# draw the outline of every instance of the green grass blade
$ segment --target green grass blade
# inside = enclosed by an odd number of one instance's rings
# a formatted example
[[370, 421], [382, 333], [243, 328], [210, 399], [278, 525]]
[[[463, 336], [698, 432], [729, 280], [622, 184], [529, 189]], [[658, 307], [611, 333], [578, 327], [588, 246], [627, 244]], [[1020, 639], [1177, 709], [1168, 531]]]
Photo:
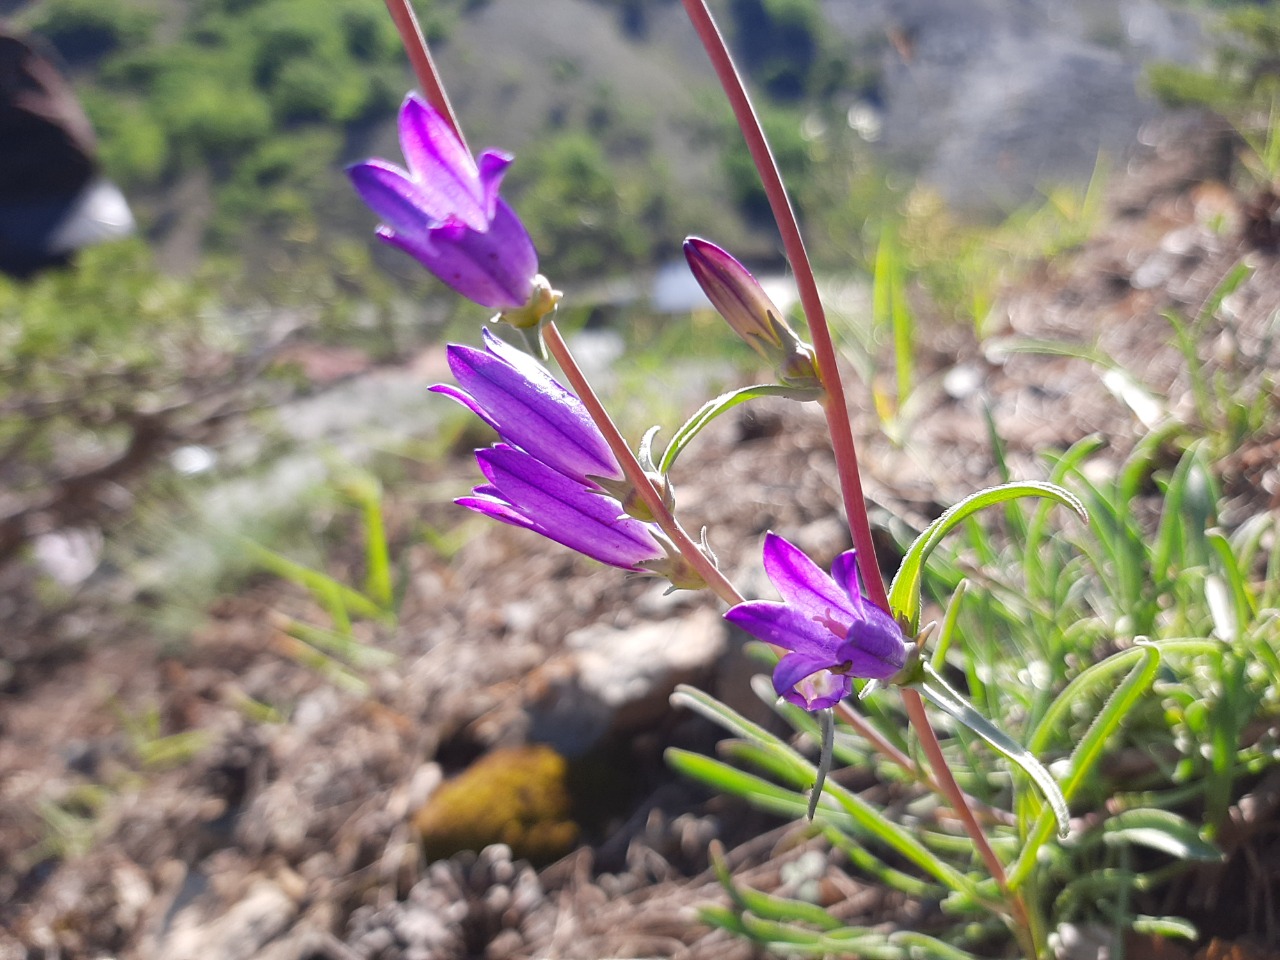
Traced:
[[362, 594], [320, 571], [308, 567], [245, 538], [242, 543], [258, 564], [268, 571], [308, 590], [323, 602], [325, 598], [338, 597], [346, 611], [373, 619], [385, 620], [387, 613]]
[[[949, 887], [977, 897], [976, 885], [966, 876], [940, 859], [913, 835], [868, 803], [837, 784], [829, 784], [823, 799], [834, 800], [839, 809], [833, 811], [827, 803], [820, 806], [820, 816], [837, 818], [842, 811], [850, 826], [875, 839], [934, 876]], [[752, 803], [787, 816], [801, 817], [808, 812], [807, 797], [703, 756], [672, 748], [665, 753], [669, 763], [682, 773], [718, 789], [744, 796]], [[785, 759], [807, 784], [816, 780], [816, 769], [775, 736], [704, 693], [682, 685], [671, 698], [672, 704], [692, 709], [738, 735], [754, 741], [761, 746], [782, 748], [774, 755], [777, 760]]]
[[390, 553], [380, 499], [374, 496], [362, 501], [366, 539], [366, 583], [365, 594], [386, 613], [391, 613], [394, 603], [394, 591]]
[[1107, 820], [1103, 825], [1103, 841], [1110, 844], [1123, 843], [1135, 844], [1159, 851], [1181, 861], [1192, 860], [1211, 863], [1221, 862], [1224, 858], [1222, 851], [1202, 837], [1198, 828], [1188, 820], [1171, 811], [1148, 808], [1137, 808], [1123, 811]]
[[[1061, 785], [1064, 798], [1069, 801], [1092, 770], [1110, 736], [1115, 732], [1154, 678], [1160, 662], [1160, 652], [1153, 644], [1143, 644], [1143, 660], [1136, 665], [1122, 683], [1118, 686], [1071, 755], [1068, 772]], [[1010, 889], [1017, 890], [1034, 869], [1037, 853], [1049, 836], [1054, 818], [1051, 811], [1045, 809], [1038, 819], [1028, 839], [1026, 846], [1011, 870], [1008, 879]]]
[[908, 947], [913, 960], [928, 958], [935, 958], [935, 960], [979, 960], [975, 955], [931, 936], [913, 931], [897, 931], [889, 936], [890, 943], [900, 943]]

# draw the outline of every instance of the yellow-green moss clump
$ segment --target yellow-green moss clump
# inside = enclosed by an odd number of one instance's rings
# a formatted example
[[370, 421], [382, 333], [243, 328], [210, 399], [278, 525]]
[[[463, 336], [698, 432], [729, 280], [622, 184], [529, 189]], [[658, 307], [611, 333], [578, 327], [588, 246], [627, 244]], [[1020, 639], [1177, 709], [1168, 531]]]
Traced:
[[479, 850], [493, 843], [507, 843], [515, 857], [538, 863], [547, 863], [567, 853], [577, 841], [579, 831], [570, 814], [571, 802], [566, 782], [567, 762], [552, 748], [541, 745], [496, 749], [438, 788], [425, 805], [413, 816], [428, 860], [443, 859], [463, 850]]

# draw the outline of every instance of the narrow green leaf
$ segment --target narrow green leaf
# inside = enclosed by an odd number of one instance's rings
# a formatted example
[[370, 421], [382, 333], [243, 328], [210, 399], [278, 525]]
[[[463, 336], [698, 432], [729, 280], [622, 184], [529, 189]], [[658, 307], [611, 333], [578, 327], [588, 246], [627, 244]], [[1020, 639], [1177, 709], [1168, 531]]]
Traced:
[[[1221, 639], [1233, 641], [1244, 636], [1249, 622], [1256, 608], [1244, 573], [1229, 540], [1220, 532], [1215, 530], [1206, 534], [1206, 541], [1217, 558], [1221, 571], [1221, 579], [1224, 587], [1225, 613], [1229, 615], [1232, 638], [1220, 633]], [[1214, 613], [1215, 628], [1219, 627], [1218, 614]], [[1211, 600], [1210, 605], [1213, 613], [1213, 604]]]
[[1137, 933], [1152, 936], [1159, 936], [1196, 941], [1199, 937], [1198, 929], [1194, 924], [1180, 917], [1166, 917], [1144, 916], [1140, 915], [1133, 918], [1132, 929]]
[[890, 942], [904, 944], [910, 948], [910, 955], [913, 960], [931, 958], [938, 960], [979, 960], [975, 955], [931, 936], [913, 931], [898, 931], [890, 935]]
[[1215, 845], [1203, 839], [1198, 828], [1188, 820], [1170, 811], [1148, 808], [1137, 808], [1123, 811], [1105, 821], [1102, 828], [1104, 842], [1111, 844], [1120, 843], [1138, 844], [1167, 854], [1179, 860], [1194, 860], [1202, 862], [1221, 862], [1225, 856]]
[[853, 867], [880, 883], [917, 898], [938, 897], [940, 889], [936, 883], [929, 882], [888, 866], [869, 852], [861, 842], [846, 834], [833, 824], [824, 828], [824, 834], [831, 844], [845, 853]]
[[326, 574], [291, 560], [246, 538], [242, 538], [241, 543], [259, 565], [268, 571], [308, 590], [320, 598], [337, 596], [347, 611], [373, 619], [386, 619], [386, 613], [361, 593], [348, 587]]
[[1224, 300], [1238, 289], [1240, 285], [1252, 275], [1254, 269], [1248, 264], [1240, 261], [1219, 284], [1205, 303], [1198, 319], [1200, 326], [1208, 323], [1218, 312]]
[[[842, 812], [850, 826], [877, 840], [931, 874], [947, 886], [977, 896], [975, 884], [966, 876], [941, 860], [911, 833], [889, 819], [879, 810], [838, 784], [830, 783], [824, 795], [837, 803], [838, 809], [820, 806], [822, 817], [838, 820]], [[700, 755], [670, 747], [665, 755], [669, 764], [682, 773], [715, 788], [742, 795], [754, 804], [787, 816], [799, 817], [807, 813], [807, 797]], [[816, 778], [816, 768], [790, 749], [778, 738], [703, 692], [687, 686], [680, 686], [671, 698], [672, 704], [692, 709], [738, 735], [755, 741], [763, 746], [774, 745], [789, 753], [792, 766], [812, 783]]]
[[952, 688], [927, 664], [925, 668], [928, 679], [917, 688], [934, 705], [979, 736], [994, 749], [1025, 772], [1041, 791], [1057, 819], [1059, 837], [1065, 837], [1069, 831], [1070, 821], [1067, 803], [1057, 783], [1049, 772], [1029, 750], [997, 727], [975, 709], [956, 691]]
[[366, 538], [366, 595], [386, 613], [392, 612], [394, 591], [389, 547], [382, 512], [382, 505], [378, 496], [371, 496], [362, 503]]
[[787, 817], [800, 817], [808, 806], [802, 794], [781, 787], [756, 775], [749, 774], [721, 761], [677, 748], [668, 748], [664, 754], [665, 760], [676, 772], [703, 783], [715, 790], [741, 797], [758, 806]]
[[954, 589], [948, 601], [943, 621], [931, 660], [933, 670], [940, 670], [945, 663], [947, 653], [953, 641], [962, 600], [968, 589], [969, 580], [961, 580]]
[[1220, 651], [1221, 645], [1218, 641], [1192, 638], [1146, 642], [1114, 654], [1082, 671], [1061, 692], [1038, 723], [1028, 740], [1028, 749], [1038, 754], [1047, 748], [1052, 736], [1070, 728], [1071, 712], [1077, 702], [1091, 696], [1100, 696], [1113, 678], [1128, 669], [1139, 660], [1146, 658], [1148, 648], [1154, 649], [1163, 655], [1192, 655], [1214, 654]]
[[[1071, 755], [1068, 773], [1061, 785], [1063, 797], [1069, 801], [1090, 772], [1101, 754], [1107, 740], [1118, 728], [1134, 705], [1153, 680], [1160, 661], [1160, 651], [1153, 645], [1145, 642], [1142, 647], [1144, 653], [1142, 662], [1137, 664], [1108, 700]], [[1037, 852], [1049, 836], [1052, 829], [1054, 817], [1050, 810], [1044, 810], [1030, 833], [1026, 846], [1011, 870], [1008, 879], [1010, 889], [1016, 890], [1028, 877], [1035, 865]]]
[[392, 652], [362, 643], [355, 639], [350, 632], [343, 633], [330, 630], [300, 621], [291, 620], [285, 629], [288, 634], [320, 650], [340, 657], [353, 666], [362, 669], [385, 668], [396, 662], [397, 656]]
[[737, 405], [755, 398], [773, 396], [795, 398], [795, 390], [779, 384], [757, 384], [726, 393], [707, 402], [677, 430], [665, 451], [658, 467], [660, 473], [667, 474], [680, 454], [700, 431], [717, 417]]
[[969, 496], [949, 509], [933, 522], [910, 546], [891, 585], [889, 598], [891, 610], [909, 624], [909, 634], [919, 630], [920, 587], [925, 561], [946, 534], [971, 516], [988, 507], [1024, 497], [1043, 497], [1058, 501], [1074, 510], [1087, 523], [1089, 514], [1078, 498], [1058, 485], [1040, 481], [1020, 481], [986, 489]]
[[767, 920], [808, 923], [824, 931], [833, 931], [841, 928], [844, 923], [816, 904], [767, 894], [735, 883], [722, 857], [713, 856], [713, 866], [721, 884], [741, 910], [749, 910], [757, 916]]

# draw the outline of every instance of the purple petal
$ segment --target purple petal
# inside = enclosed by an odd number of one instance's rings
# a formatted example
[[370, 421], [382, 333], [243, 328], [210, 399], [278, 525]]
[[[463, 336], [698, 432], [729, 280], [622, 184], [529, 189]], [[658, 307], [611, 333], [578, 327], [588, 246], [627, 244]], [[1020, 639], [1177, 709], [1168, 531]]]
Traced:
[[627, 569], [639, 569], [639, 563], [660, 557], [663, 553], [646, 525], [629, 517], [620, 516], [617, 502], [596, 494], [522, 451], [500, 445], [476, 453], [477, 460], [496, 493], [512, 510], [503, 516], [493, 504], [465, 504], [497, 518], [534, 530], [551, 539], [602, 562]]
[[508, 503], [495, 495], [474, 495], [455, 499], [454, 503], [505, 523], [537, 532], [541, 532], [529, 518], [520, 513]]
[[498, 424], [485, 409], [466, 392], [454, 386], [447, 384], [435, 384], [427, 388], [431, 392], [438, 393], [449, 397], [462, 405], [481, 418], [485, 423], [496, 431], [500, 430]]
[[537, 255], [523, 225], [505, 202], [500, 199], [496, 202], [495, 217], [489, 230], [483, 234], [471, 229], [452, 230], [447, 226], [432, 229], [428, 236], [381, 227], [377, 233], [380, 239], [407, 252], [445, 283], [463, 296], [491, 309], [514, 309], [525, 305], [532, 293], [534, 277], [537, 273]]
[[485, 150], [479, 157], [479, 178], [481, 190], [481, 197], [487, 220], [493, 219], [501, 183], [506, 170], [514, 160], [511, 155], [501, 151]]
[[444, 117], [419, 97], [409, 95], [402, 106], [399, 121], [401, 148], [414, 181], [419, 184], [421, 204], [427, 215], [437, 220], [454, 218], [474, 230], [484, 232], [493, 216], [492, 204], [486, 202], [486, 193], [474, 160], [461, 143]]
[[577, 398], [568, 392], [537, 361], [509, 347], [490, 335], [486, 339], [487, 352], [454, 344], [448, 347], [449, 365], [462, 390], [445, 385], [431, 388], [463, 403], [496, 429], [505, 441], [524, 450], [565, 475], [587, 484], [587, 476], [621, 478], [621, 472], [605, 441]]
[[808, 657], [802, 654], [792, 653], [783, 657], [775, 667], [773, 681], [775, 691], [787, 701], [812, 711], [832, 707], [852, 691], [852, 680], [847, 676], [833, 673], [828, 669], [830, 665], [819, 658]]
[[417, 184], [404, 170], [383, 160], [374, 159], [347, 167], [347, 173], [355, 189], [365, 204], [388, 226], [402, 235], [415, 238], [421, 243], [426, 243], [429, 230], [438, 223], [432, 220], [424, 208], [424, 197]]
[[849, 550], [839, 555], [832, 564], [832, 578], [844, 594], [848, 597], [854, 611], [860, 616], [865, 615], [865, 611], [870, 608], [878, 609], [864, 598], [858, 576], [857, 550]]
[[850, 620], [855, 611], [848, 596], [838, 587], [834, 580], [800, 550], [782, 537], [770, 532], [766, 537], [763, 552], [764, 566], [770, 580], [786, 602], [805, 617]]
[[837, 653], [839, 659], [850, 664], [851, 673], [856, 676], [882, 680], [890, 679], [905, 666], [909, 647], [897, 622], [890, 616], [868, 602], [865, 606], [865, 615], [854, 622]]
[[821, 659], [828, 667], [839, 663], [838, 652], [845, 639], [843, 633], [838, 635], [825, 625], [805, 616], [795, 608], [784, 603], [755, 600], [736, 605], [724, 614], [724, 618], [762, 641], [794, 652]]

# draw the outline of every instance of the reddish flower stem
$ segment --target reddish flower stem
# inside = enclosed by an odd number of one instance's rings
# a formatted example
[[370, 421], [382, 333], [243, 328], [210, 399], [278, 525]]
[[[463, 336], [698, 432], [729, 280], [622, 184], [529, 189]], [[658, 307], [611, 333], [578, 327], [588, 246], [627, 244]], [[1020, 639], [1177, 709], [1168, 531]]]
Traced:
[[659, 526], [677, 548], [686, 561], [695, 569], [714, 593], [729, 606], [743, 602], [743, 597], [685, 531], [673, 515], [611, 418], [578, 365], [562, 336], [551, 321], [543, 326], [543, 337], [551, 354], [556, 360], [609, 446], [627, 479], [636, 490]]
[[466, 141], [414, 12], [408, 0], [385, 0], [390, 15], [399, 33], [414, 73], [426, 99], [449, 123], [461, 143], [466, 147]]
[[[704, 0], [682, 0], [683, 6], [709, 56], [737, 120], [766, 193], [792, 267], [813, 343], [818, 370], [827, 394], [822, 402], [831, 437], [842, 495], [854, 545], [863, 561], [860, 565], [872, 601], [890, 613], [886, 588], [877, 564], [848, 412], [834, 347], [812, 269], [794, 211], [752, 102], [720, 32]], [[1020, 895], [1008, 892], [1004, 869], [981, 828], [967, 798], [953, 776], [918, 692], [904, 687], [902, 694], [910, 721], [920, 739], [937, 779], [935, 786], [957, 813], [990, 873], [1008, 897], [1021, 935], [1027, 930], [1027, 914]]]
[[822, 404], [833, 444], [839, 482], [854, 545], [858, 551], [870, 598], [884, 611], [889, 612], [887, 593], [878, 569], [858, 466], [857, 458], [836, 353], [817, 286], [798, 223], [775, 160], [749, 96], [721, 34], [703, 0], [682, 0], [683, 6], [709, 56], [740, 127], [766, 193], [783, 242], [785, 253], [792, 267], [814, 347], [819, 374], [827, 394]]

